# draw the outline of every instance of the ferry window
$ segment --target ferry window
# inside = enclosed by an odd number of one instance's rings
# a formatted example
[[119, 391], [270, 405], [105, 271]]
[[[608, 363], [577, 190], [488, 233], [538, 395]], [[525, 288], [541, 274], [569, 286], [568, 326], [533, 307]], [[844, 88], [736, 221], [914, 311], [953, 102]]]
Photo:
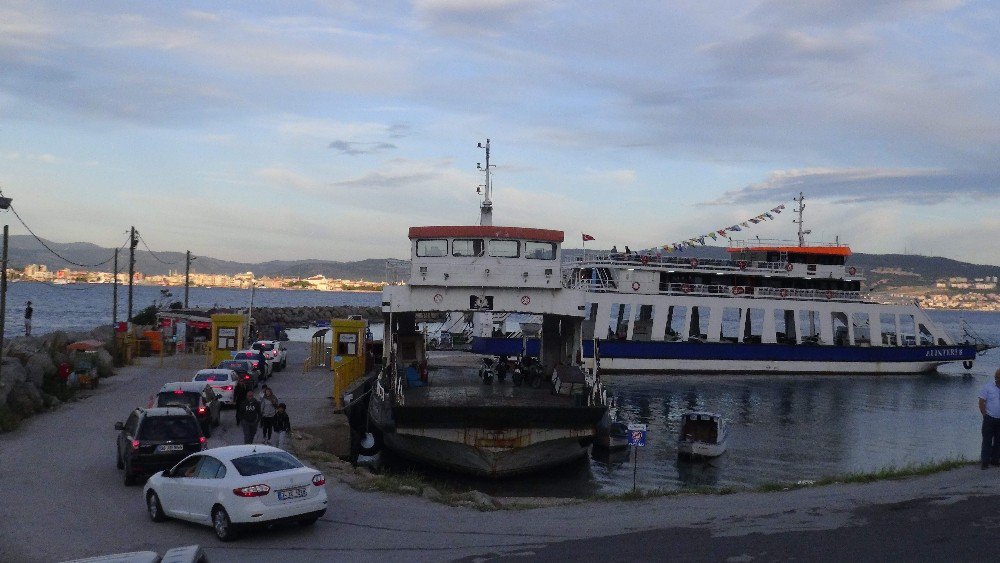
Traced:
[[481, 239], [457, 239], [452, 241], [452, 256], [484, 256], [484, 241]]
[[866, 312], [855, 312], [852, 316], [852, 321], [854, 337], [854, 344], [867, 345], [871, 343], [871, 330], [869, 318], [869, 314]]
[[505, 240], [493, 239], [489, 241], [489, 256], [494, 257], [498, 257], [515, 258], [519, 256], [519, 252], [518, 241], [514, 240]]
[[669, 306], [667, 314], [668, 315], [666, 323], [664, 340], [669, 341], [684, 340], [687, 338], [686, 323], [687, 307], [683, 306]]
[[525, 244], [525, 257], [529, 259], [554, 260], [556, 257], [556, 247], [555, 243], [543, 242], [537, 242], [527, 241]]
[[739, 335], [741, 316], [741, 309], [733, 307], [724, 307], [721, 327], [720, 331], [719, 340], [723, 342], [737, 342], [739, 339]]
[[416, 248], [416, 255], [419, 257], [442, 257], [447, 255], [447, 239], [423, 239], [417, 241]]
[[799, 311], [799, 330], [802, 339], [802, 343], [820, 343], [821, 327], [821, 319], [818, 311], [804, 309]]

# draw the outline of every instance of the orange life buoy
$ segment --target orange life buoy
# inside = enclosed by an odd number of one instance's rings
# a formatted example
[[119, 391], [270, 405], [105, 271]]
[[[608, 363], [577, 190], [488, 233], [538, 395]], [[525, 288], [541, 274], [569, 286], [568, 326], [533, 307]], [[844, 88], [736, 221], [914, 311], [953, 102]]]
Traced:
[[832, 290], [827, 290], [826, 293], [826, 298], [828, 299], [832, 299], [833, 295], [833, 294]]
[[634, 291], [638, 291], [640, 288], [641, 287], [639, 281], [638, 283], [637, 281], [632, 283], [632, 288]]
[[682, 287], [682, 291], [685, 293], [690, 293], [692, 290], [692, 286], [689, 284], [683, 284]]
[[642, 255], [641, 259], [641, 263], [644, 265], [648, 264], [649, 260], [649, 257], [646, 255]]
[[788, 290], [783, 288], [781, 290], [780, 288], [779, 294], [782, 298], [786, 298], [788, 295]]
[[852, 266], [853, 267], [848, 268], [848, 274], [852, 276], [856, 274], [857, 273], [857, 269], [856, 268]]
[[785, 268], [785, 270], [789, 272], [792, 271], [793, 267], [794, 266], [790, 263], [786, 263]]
[[738, 262], [738, 266], [740, 270], [746, 270], [748, 266], [748, 265], [747, 261], [743, 260], [742, 260]]
[[689, 262], [692, 268], [693, 267], [698, 267], [699, 263], [698, 259], [696, 258], [691, 258]]

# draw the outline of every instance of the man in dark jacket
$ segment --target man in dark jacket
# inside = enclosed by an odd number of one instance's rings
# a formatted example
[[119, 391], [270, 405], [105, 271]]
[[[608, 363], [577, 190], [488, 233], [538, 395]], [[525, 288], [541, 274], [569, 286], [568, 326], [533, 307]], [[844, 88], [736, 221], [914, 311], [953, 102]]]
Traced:
[[273, 429], [277, 437], [277, 447], [283, 449], [287, 449], [287, 437], [290, 430], [290, 420], [286, 410], [286, 403], [279, 403], [274, 418]]
[[235, 417], [236, 424], [239, 425], [241, 418], [240, 412], [241, 406], [247, 401], [247, 392], [252, 390], [252, 388], [248, 381], [244, 380], [241, 374], [237, 374], [239, 379], [234, 387]]
[[253, 391], [247, 391], [245, 400], [237, 410], [244, 436], [244, 444], [252, 444], [254, 440], [260, 420], [261, 411], [260, 404], [254, 396]]

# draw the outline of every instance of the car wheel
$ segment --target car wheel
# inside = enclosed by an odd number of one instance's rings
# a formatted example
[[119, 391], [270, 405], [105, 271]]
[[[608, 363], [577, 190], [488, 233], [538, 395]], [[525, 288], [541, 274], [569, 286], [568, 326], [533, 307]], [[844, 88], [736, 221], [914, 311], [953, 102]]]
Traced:
[[235, 526], [232, 523], [225, 509], [221, 506], [214, 509], [212, 516], [213, 527], [218, 538], [224, 542], [236, 539], [237, 533]]
[[158, 496], [154, 491], [150, 491], [147, 496], [147, 510], [150, 517], [153, 522], [161, 522], [165, 520], [165, 518], [160, 501], [159, 501]]
[[124, 486], [132, 486], [136, 484], [136, 475], [132, 472], [131, 463], [125, 461], [124, 466]]

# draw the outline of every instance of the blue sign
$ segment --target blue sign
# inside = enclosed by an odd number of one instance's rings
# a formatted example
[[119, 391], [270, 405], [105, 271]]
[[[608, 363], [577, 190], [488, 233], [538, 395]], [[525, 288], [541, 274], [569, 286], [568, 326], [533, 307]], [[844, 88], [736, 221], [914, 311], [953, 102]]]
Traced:
[[646, 445], [646, 434], [647, 432], [645, 424], [632, 424], [628, 426], [628, 444], [631, 446], [642, 447]]

